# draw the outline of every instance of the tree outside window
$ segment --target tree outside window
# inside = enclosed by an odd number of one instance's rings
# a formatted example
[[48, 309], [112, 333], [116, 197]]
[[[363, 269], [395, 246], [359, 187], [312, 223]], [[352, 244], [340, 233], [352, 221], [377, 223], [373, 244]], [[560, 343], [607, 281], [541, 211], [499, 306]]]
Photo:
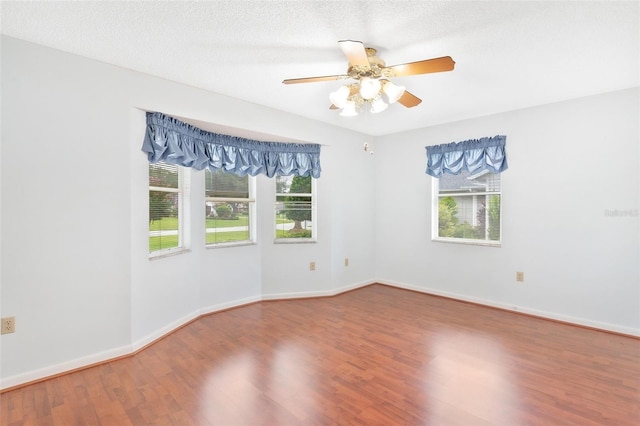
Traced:
[[311, 177], [291, 176], [278, 176], [276, 179], [276, 239], [314, 239], [314, 211], [315, 207], [314, 198], [314, 184]]
[[433, 218], [437, 222], [435, 240], [442, 240], [464, 242], [484, 242], [490, 244], [500, 243], [501, 237], [501, 186], [500, 175], [484, 171], [473, 175], [467, 172], [463, 172], [458, 175], [445, 174], [438, 179], [434, 185], [434, 194], [437, 198], [437, 214]]

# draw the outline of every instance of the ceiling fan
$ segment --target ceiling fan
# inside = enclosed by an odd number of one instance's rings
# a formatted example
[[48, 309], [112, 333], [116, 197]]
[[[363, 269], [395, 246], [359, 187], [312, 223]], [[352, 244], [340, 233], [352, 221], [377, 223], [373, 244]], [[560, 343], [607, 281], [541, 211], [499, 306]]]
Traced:
[[290, 79], [283, 80], [283, 84], [294, 84], [348, 79], [352, 79], [357, 81], [341, 86], [336, 92], [330, 93], [331, 109], [343, 109], [340, 115], [347, 116], [357, 115], [357, 110], [362, 109], [364, 105], [371, 105], [371, 113], [380, 112], [387, 108], [390, 103], [398, 102], [408, 108], [415, 107], [423, 101], [409, 92], [402, 86], [397, 86], [391, 82], [389, 78], [449, 71], [454, 69], [455, 62], [448, 56], [391, 66], [387, 67], [384, 61], [378, 57], [376, 49], [365, 47], [361, 41], [342, 40], [338, 42], [349, 63], [346, 74]]

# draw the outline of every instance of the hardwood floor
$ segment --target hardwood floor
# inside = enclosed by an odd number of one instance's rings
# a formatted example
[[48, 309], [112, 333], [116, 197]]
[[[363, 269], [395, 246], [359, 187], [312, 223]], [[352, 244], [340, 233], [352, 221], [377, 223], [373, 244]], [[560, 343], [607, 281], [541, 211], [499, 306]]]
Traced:
[[134, 356], [0, 394], [1, 425], [398, 425], [640, 425], [640, 340], [379, 285], [374, 285], [329, 298], [263, 302], [207, 316], [181, 329]]

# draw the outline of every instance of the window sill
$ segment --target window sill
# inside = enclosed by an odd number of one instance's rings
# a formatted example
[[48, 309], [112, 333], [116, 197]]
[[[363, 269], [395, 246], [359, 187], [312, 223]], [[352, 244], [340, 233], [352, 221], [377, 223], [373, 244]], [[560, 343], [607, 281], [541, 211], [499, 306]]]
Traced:
[[249, 246], [255, 246], [257, 242], [253, 241], [244, 241], [240, 242], [233, 242], [225, 243], [209, 244], [205, 245], [206, 250], [213, 249], [218, 249], [234, 247]]
[[149, 260], [151, 261], [161, 259], [178, 255], [190, 252], [191, 250], [187, 248], [180, 248], [176, 249], [168, 250], [164, 251], [160, 251], [149, 254]]
[[449, 238], [433, 238], [431, 241], [439, 243], [447, 243], [467, 245], [472, 245], [481, 246], [501, 248], [501, 241], [493, 241], [473, 240], [469, 239]]
[[317, 243], [317, 239], [303, 238], [288, 238], [290, 239], [283, 238], [279, 238], [281, 239], [276, 239], [274, 240], [274, 244], [313, 244]]

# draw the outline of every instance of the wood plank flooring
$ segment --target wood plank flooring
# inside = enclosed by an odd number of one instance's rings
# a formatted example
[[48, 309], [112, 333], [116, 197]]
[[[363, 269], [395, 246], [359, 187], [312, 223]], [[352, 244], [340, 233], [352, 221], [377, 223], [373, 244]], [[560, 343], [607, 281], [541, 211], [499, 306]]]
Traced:
[[640, 340], [539, 319], [380, 285], [374, 285], [329, 298], [263, 302], [207, 316], [181, 329], [134, 356], [0, 394], [1, 425], [445, 425], [640, 425]]

